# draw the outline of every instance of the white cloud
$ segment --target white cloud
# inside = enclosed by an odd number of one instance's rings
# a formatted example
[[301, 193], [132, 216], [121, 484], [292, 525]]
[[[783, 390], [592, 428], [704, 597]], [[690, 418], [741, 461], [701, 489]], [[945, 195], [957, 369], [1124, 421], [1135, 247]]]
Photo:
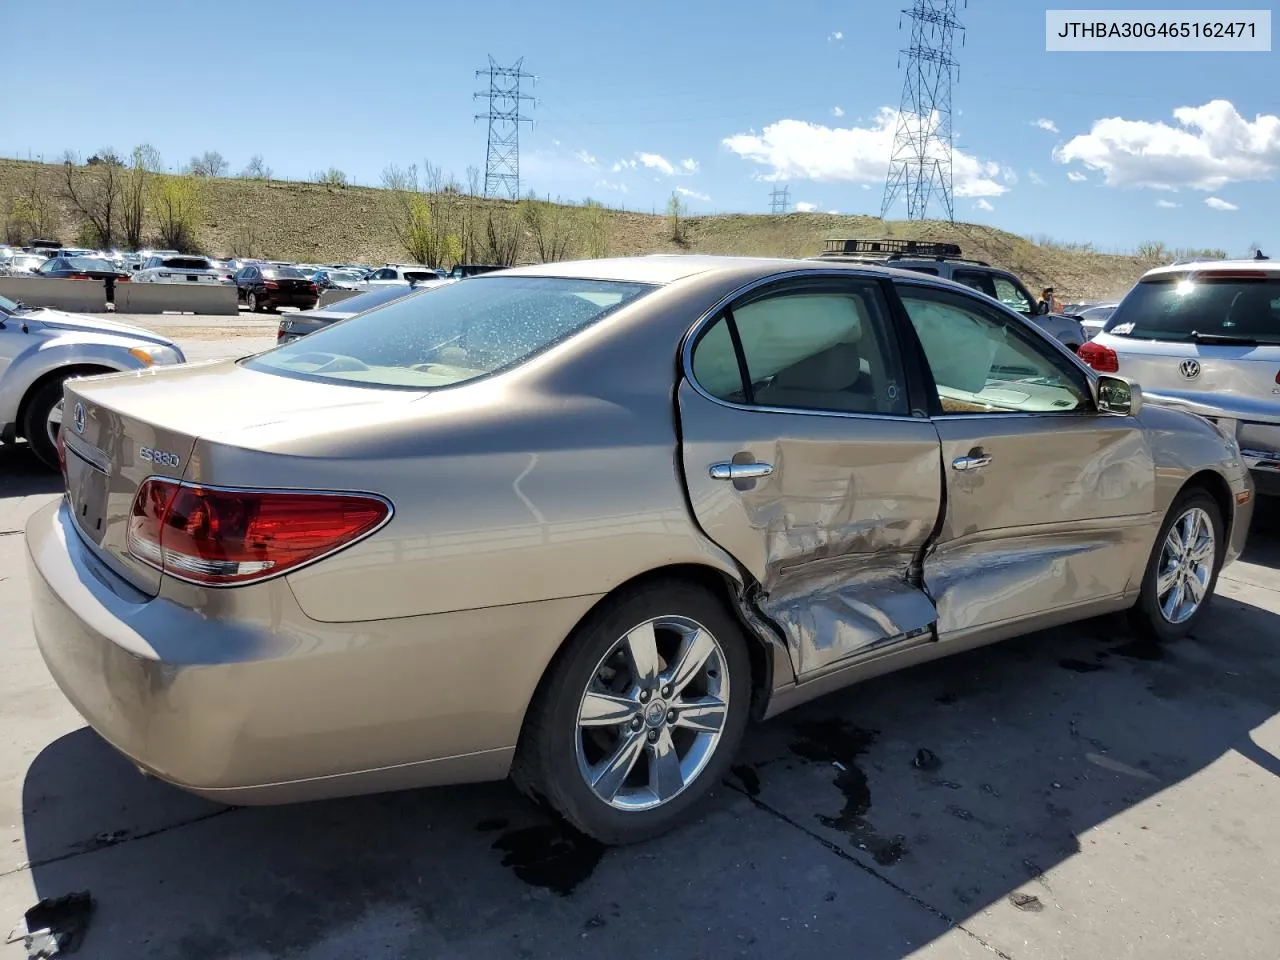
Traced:
[[673, 165], [661, 155], [649, 153], [639, 152], [636, 157], [642, 165], [648, 168], [655, 169], [669, 176], [675, 175], [675, 169]]
[[1044, 185], [1045, 181], [1043, 177], [1034, 170], [1033, 169], [1028, 171], [1028, 178], [1033, 184], [1040, 185]]
[[562, 142], [557, 139], [552, 139], [552, 144], [557, 147], [561, 147], [561, 143]]
[[1113, 116], [1095, 121], [1089, 133], [1076, 136], [1054, 152], [1055, 159], [1064, 164], [1076, 161], [1102, 173], [1108, 186], [1173, 190], [1181, 187], [1213, 192], [1230, 183], [1268, 180], [1280, 174], [1280, 116], [1257, 114], [1252, 122], [1244, 118], [1229, 101], [1218, 99], [1197, 107], [1180, 107], [1172, 112], [1177, 126], [1161, 122], [1135, 121]]
[[[823, 182], [883, 183], [890, 158], [898, 111], [889, 107], [881, 107], [871, 127], [831, 127], [785, 118], [767, 126], [759, 134], [753, 131], [733, 135], [723, 140], [724, 145], [738, 156], [770, 169], [760, 178], [767, 181], [802, 179]], [[960, 150], [953, 150], [953, 177], [956, 197], [998, 196], [1007, 192], [1008, 186], [997, 178], [1006, 177], [1006, 168], [995, 162], [981, 160]]]
[[1171, 201], [1161, 198], [1162, 199], [1157, 199], [1155, 205], [1160, 208], [1165, 209], [1172, 209], [1180, 207], [1179, 203]]
[[829, 35], [828, 39], [831, 41], [841, 41], [843, 38], [843, 33], [840, 31], [835, 31]]
[[574, 153], [574, 157], [587, 166], [594, 167], [598, 166], [598, 159], [585, 150], [579, 150]]
[[995, 208], [986, 199], [978, 199], [974, 205], [976, 209], [984, 211], [991, 211]]
[[1052, 119], [1041, 118], [1033, 121], [1033, 124], [1042, 130], [1053, 133], [1058, 133], [1059, 129]]
[[832, 112], [833, 116], [839, 118], [844, 116], [845, 111], [841, 106], [837, 105], [832, 108]]
[[840, 211], [835, 209], [826, 211], [826, 213], [830, 215], [839, 215]]
[[617, 173], [627, 170], [634, 170], [637, 165], [636, 160], [623, 159], [614, 163], [610, 172]]
[[868, 190], [872, 189], [871, 184], [867, 183], [863, 183], [862, 185], [862, 189], [867, 190]]
[[807, 213], [817, 211], [817, 204], [809, 202], [796, 202], [795, 207], [798, 212]]
[[1222, 211], [1235, 211], [1239, 209], [1238, 205], [1226, 201], [1217, 197], [1209, 197], [1204, 200], [1205, 205], [1215, 210]]
[[628, 188], [626, 184], [619, 182], [602, 179], [595, 182], [595, 187], [601, 189], [619, 192], [624, 194], [628, 192]]
[[680, 166], [681, 170], [687, 173], [696, 173], [699, 169], [699, 163], [695, 159], [689, 158], [685, 158], [680, 161]]
[[684, 187], [677, 187], [676, 189], [679, 194], [694, 199], [705, 201], [709, 201], [712, 199], [709, 195]]
[[1083, 182], [1088, 179], [1086, 175], [1075, 171], [1070, 171], [1066, 174], [1068, 179], [1073, 182]]

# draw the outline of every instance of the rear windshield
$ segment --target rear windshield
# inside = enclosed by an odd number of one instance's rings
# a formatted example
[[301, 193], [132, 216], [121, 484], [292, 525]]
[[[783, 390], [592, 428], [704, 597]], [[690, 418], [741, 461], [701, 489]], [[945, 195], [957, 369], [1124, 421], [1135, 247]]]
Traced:
[[413, 282], [420, 282], [428, 280], [434, 280], [439, 279], [439, 275], [432, 271], [427, 272], [419, 271], [406, 271], [402, 274], [406, 280]]
[[331, 305], [328, 309], [336, 312], [357, 313], [365, 311], [389, 302], [411, 295], [411, 290], [402, 286], [386, 286], [341, 300]]
[[261, 273], [264, 278], [271, 279], [281, 278], [286, 279], [306, 279], [305, 275], [298, 270], [292, 267], [276, 267], [274, 268], [262, 268]]
[[88, 257], [78, 257], [72, 257], [67, 259], [67, 263], [73, 268], [80, 270], [105, 271], [112, 271], [114, 268], [110, 263], [103, 259]]
[[432, 289], [398, 300], [242, 362], [251, 369], [312, 380], [421, 390], [454, 385], [511, 368], [597, 322], [615, 310], [656, 288], [651, 285], [570, 278], [496, 276]]
[[207, 260], [203, 258], [179, 257], [163, 259], [162, 266], [168, 268], [188, 270], [206, 270], [211, 268], [211, 263]]
[[1210, 341], [1223, 338], [1280, 344], [1280, 278], [1261, 271], [1242, 271], [1238, 273], [1184, 273], [1161, 275], [1140, 281], [1115, 310], [1103, 331], [1116, 336], [1175, 342]]

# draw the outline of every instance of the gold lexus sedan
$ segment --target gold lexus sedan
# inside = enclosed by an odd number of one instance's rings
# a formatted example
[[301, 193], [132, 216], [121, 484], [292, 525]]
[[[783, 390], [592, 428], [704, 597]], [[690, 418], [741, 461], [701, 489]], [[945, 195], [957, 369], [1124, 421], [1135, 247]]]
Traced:
[[93, 728], [145, 772], [229, 804], [272, 803], [509, 776], [583, 832], [609, 844], [645, 839], [681, 823], [726, 770], [747, 723], [877, 674], [1056, 624], [1128, 609], [1136, 629], [1160, 641], [1186, 634], [1204, 614], [1221, 567], [1239, 555], [1250, 523], [1253, 488], [1235, 441], [1198, 416], [1143, 404], [1137, 384], [1096, 373], [1002, 304], [958, 284], [883, 268], [780, 260], [660, 256], [519, 267], [401, 299], [252, 358], [69, 381], [61, 440], [68, 495], [33, 516], [26, 530], [38, 643], [55, 680]]

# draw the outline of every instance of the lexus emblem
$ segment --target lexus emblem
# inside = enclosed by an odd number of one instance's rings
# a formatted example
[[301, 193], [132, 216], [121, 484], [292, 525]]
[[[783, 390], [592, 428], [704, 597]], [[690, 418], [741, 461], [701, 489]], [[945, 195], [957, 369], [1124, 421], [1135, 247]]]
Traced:
[[85, 427], [85, 411], [82, 403], [76, 402], [73, 413], [73, 422], [77, 434], [83, 434]]
[[1201, 369], [1200, 363], [1194, 359], [1186, 359], [1180, 363], [1179, 368], [1181, 375], [1186, 379], [1191, 380], [1196, 378], [1200, 375]]

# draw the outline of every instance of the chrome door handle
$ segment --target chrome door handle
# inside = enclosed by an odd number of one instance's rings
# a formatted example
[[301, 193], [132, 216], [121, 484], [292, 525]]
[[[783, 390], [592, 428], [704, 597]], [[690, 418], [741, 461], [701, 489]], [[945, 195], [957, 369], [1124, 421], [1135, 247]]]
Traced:
[[710, 465], [709, 475], [712, 479], [721, 480], [744, 480], [762, 478], [771, 475], [773, 471], [773, 465], [764, 462], [742, 463], [723, 462]]
[[960, 471], [966, 471], [979, 469], [988, 465], [992, 462], [992, 457], [984, 454], [979, 456], [970, 455], [957, 458], [953, 460], [953, 469]]

